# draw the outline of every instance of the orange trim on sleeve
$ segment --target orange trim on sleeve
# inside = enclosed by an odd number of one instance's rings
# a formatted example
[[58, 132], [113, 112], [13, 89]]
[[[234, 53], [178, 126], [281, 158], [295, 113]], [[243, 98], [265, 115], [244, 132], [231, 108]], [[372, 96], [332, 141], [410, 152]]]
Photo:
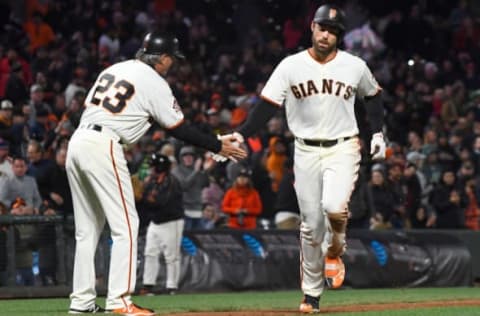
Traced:
[[282, 105], [262, 95], [260, 95], [260, 98], [269, 103], [275, 106], [279, 107], [283, 106]]

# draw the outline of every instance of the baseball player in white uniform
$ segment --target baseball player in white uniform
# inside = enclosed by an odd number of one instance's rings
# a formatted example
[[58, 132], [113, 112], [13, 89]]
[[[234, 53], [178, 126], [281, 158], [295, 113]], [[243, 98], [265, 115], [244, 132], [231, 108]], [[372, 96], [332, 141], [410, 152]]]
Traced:
[[304, 298], [299, 310], [304, 313], [319, 313], [319, 302], [326, 278], [332, 288], [340, 287], [344, 279], [345, 268], [340, 256], [344, 253], [346, 245], [345, 235], [348, 215], [347, 206], [357, 177], [361, 156], [358, 135], [359, 131], [354, 113], [354, 105], [355, 97], [365, 98], [366, 110], [373, 134], [371, 142], [372, 159], [385, 158], [385, 144], [381, 130], [383, 125], [383, 106], [380, 95], [381, 89], [365, 62], [359, 58], [337, 48], [345, 30], [343, 12], [337, 7], [330, 5], [322, 5], [316, 12], [311, 24], [312, 38], [312, 47], [285, 58], [278, 64], [261, 92], [262, 102], [255, 107], [245, 123], [238, 131], [244, 139], [251, 135], [274, 115], [278, 107], [285, 106], [287, 120], [289, 128], [296, 138], [294, 160], [295, 188], [301, 213], [301, 279]]
[[154, 315], [153, 311], [133, 304], [130, 295], [135, 289], [137, 253], [138, 217], [135, 205], [131, 179], [121, 144], [129, 144], [138, 140], [149, 128], [152, 120], [156, 121], [174, 136], [185, 141], [223, 155], [241, 159], [246, 157], [246, 152], [234, 144], [232, 136], [219, 139], [213, 135], [207, 135], [184, 123], [183, 114], [167, 82], [164, 78], [174, 61], [183, 57], [179, 50], [178, 40], [174, 37], [166, 34], [150, 33], [145, 36], [142, 46], [137, 53], [136, 58], [115, 64], [102, 71], [86, 97], [85, 108], [80, 123], [69, 144], [66, 167], [73, 200], [76, 235], [76, 248], [70, 310], [71, 314], [103, 312], [103, 308], [96, 305], [94, 255], [100, 235], [107, 220], [111, 231], [112, 243], [106, 310], [111, 313], [125, 315]]

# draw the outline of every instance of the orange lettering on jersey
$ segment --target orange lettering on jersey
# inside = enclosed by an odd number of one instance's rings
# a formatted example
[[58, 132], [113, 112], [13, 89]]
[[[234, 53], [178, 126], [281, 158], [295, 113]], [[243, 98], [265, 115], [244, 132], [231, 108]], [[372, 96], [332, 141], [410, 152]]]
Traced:
[[332, 94], [332, 90], [333, 80], [331, 79], [323, 79], [322, 83], [322, 93], [326, 94], [324, 93]]
[[318, 90], [315, 85], [313, 80], [309, 80], [308, 82], [307, 80], [307, 92], [308, 96], [311, 96], [314, 92], [314, 94], [318, 94], [319, 93]]

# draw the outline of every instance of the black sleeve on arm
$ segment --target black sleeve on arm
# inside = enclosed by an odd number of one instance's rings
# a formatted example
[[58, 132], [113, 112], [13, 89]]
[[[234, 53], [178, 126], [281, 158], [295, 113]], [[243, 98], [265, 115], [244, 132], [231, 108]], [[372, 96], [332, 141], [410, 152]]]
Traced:
[[194, 145], [211, 151], [217, 153], [221, 150], [222, 144], [214, 135], [204, 133], [197, 128], [191, 125], [189, 125], [184, 122], [174, 128], [167, 130], [171, 135], [179, 139]]
[[246, 138], [253, 134], [259, 129], [265, 125], [269, 119], [273, 117], [279, 107], [262, 99], [262, 101], [254, 107], [252, 111], [250, 112], [246, 121], [238, 130], [239, 133]]
[[371, 129], [372, 134], [376, 133], [381, 132], [383, 127], [384, 121], [384, 112], [382, 99], [381, 92], [379, 92], [375, 95], [370, 97], [365, 97], [365, 106], [368, 119]]

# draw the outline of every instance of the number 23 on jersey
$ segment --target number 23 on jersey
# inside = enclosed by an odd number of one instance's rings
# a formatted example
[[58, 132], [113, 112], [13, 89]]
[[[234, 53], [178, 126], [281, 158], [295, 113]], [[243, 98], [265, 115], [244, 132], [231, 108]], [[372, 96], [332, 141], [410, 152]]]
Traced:
[[133, 84], [123, 79], [117, 80], [114, 75], [105, 72], [99, 79], [95, 87], [92, 95], [88, 103], [98, 106], [100, 106], [113, 113], [120, 113], [124, 109], [127, 104], [127, 101], [135, 94], [135, 88]]

